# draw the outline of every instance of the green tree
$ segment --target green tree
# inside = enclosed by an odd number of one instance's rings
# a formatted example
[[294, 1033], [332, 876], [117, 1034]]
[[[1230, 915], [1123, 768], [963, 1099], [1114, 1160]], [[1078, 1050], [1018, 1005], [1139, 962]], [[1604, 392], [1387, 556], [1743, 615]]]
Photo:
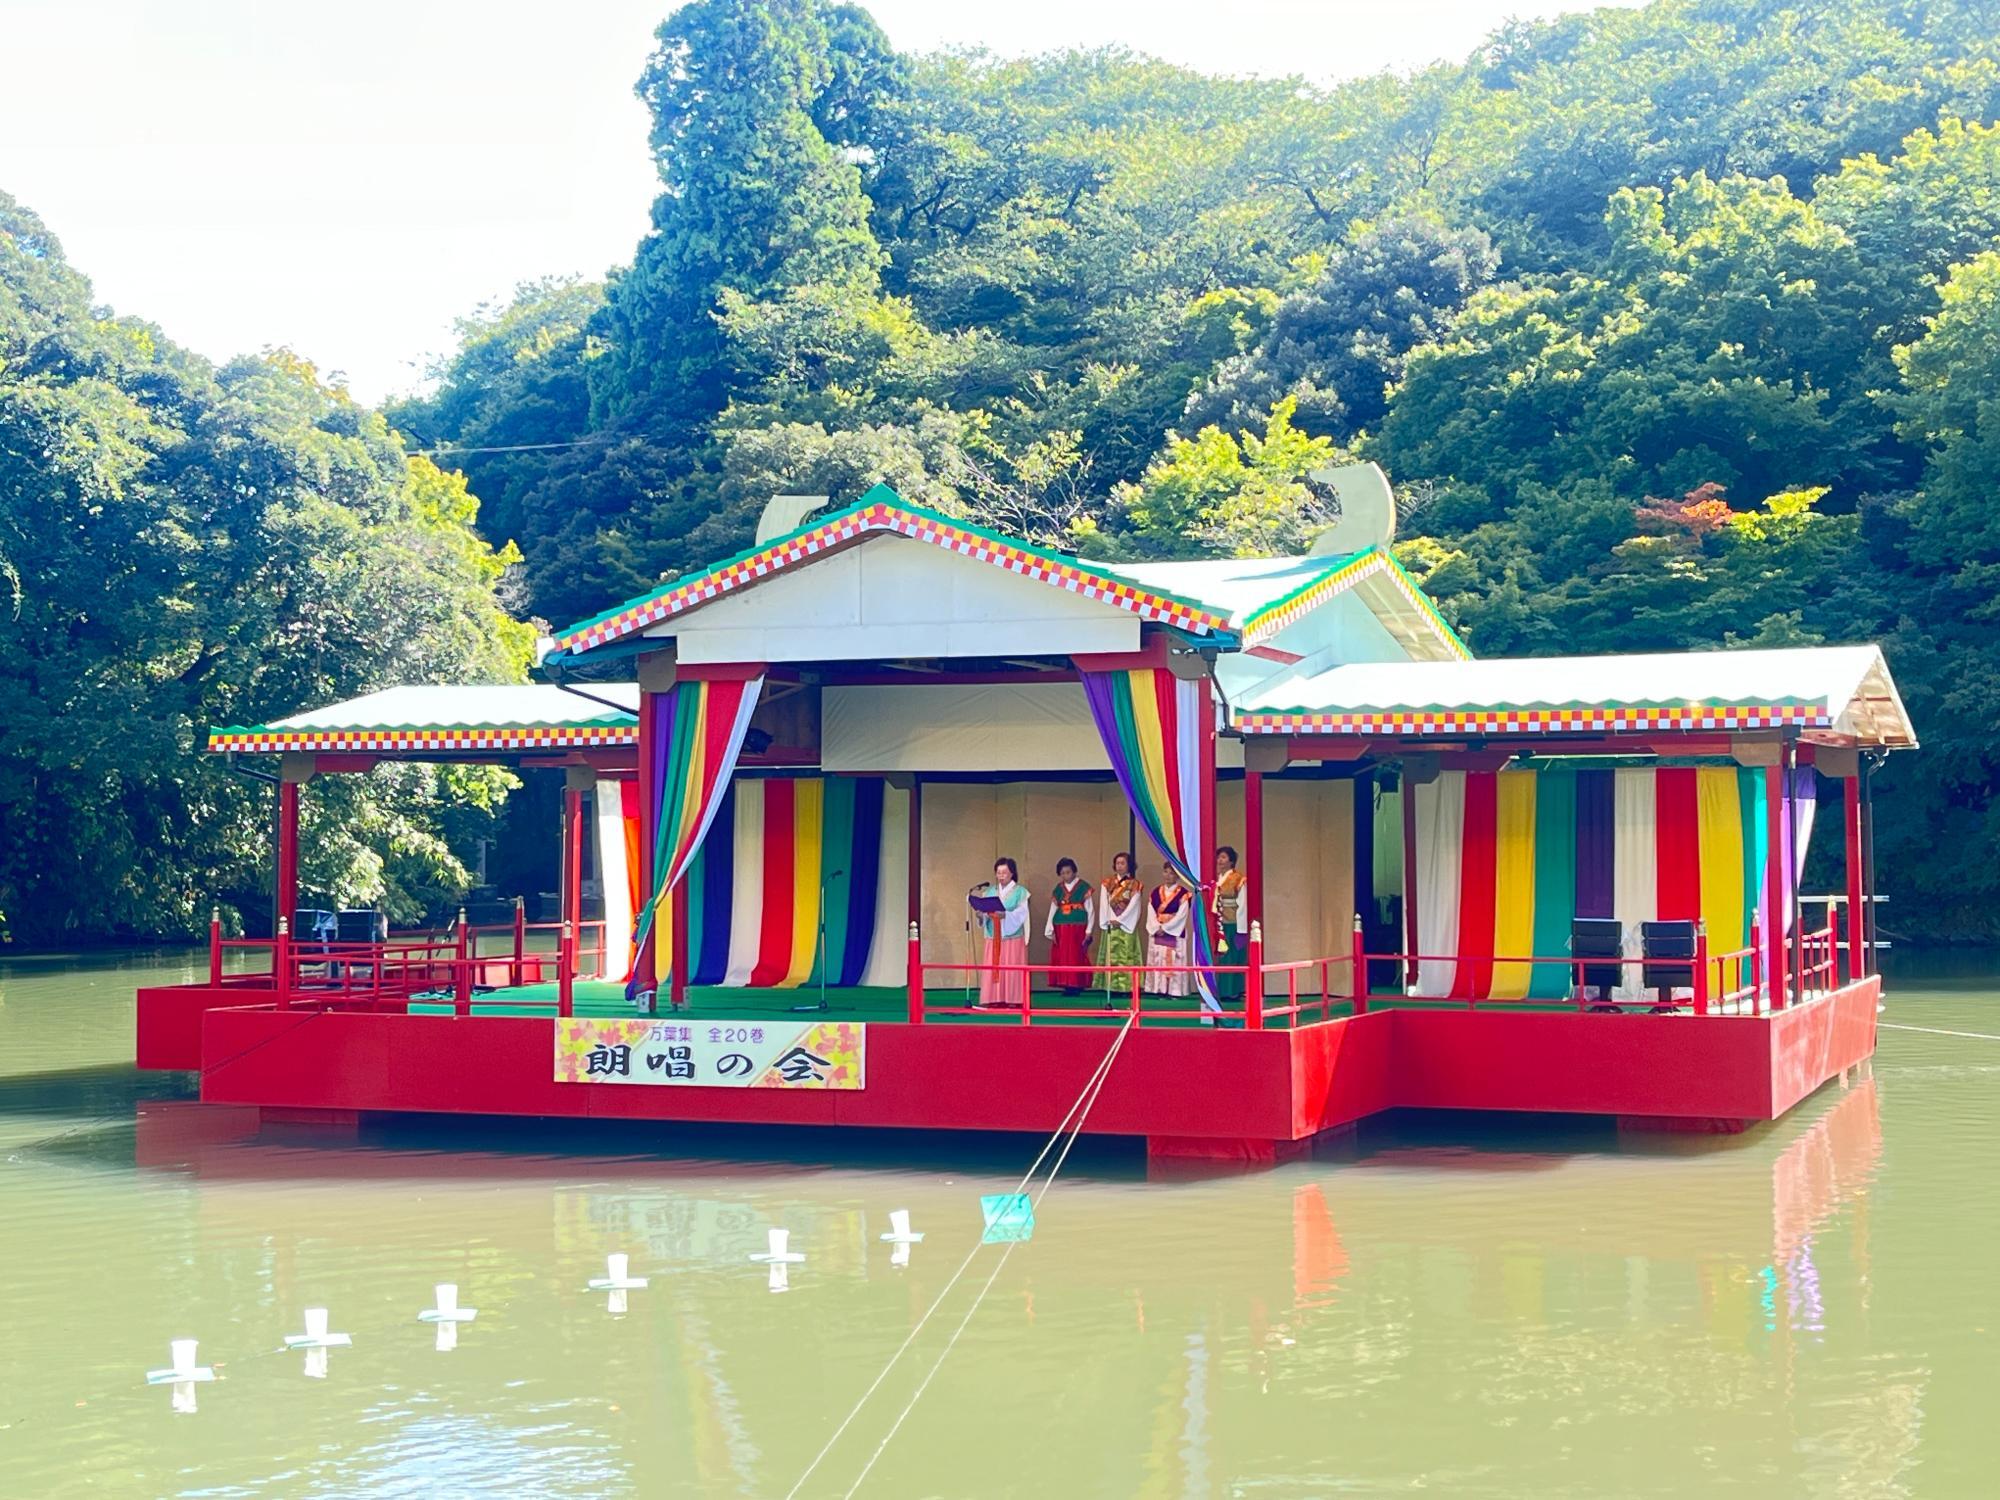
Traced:
[[1454, 229], [1430, 219], [1401, 219], [1369, 230], [1329, 254], [1314, 281], [1280, 301], [1267, 331], [1254, 349], [1222, 360], [1210, 382], [1188, 400], [1184, 422], [1191, 427], [1250, 423], [1286, 396], [1294, 401], [1300, 429], [1345, 441], [1378, 422], [1386, 409], [1386, 392], [1401, 376], [1410, 350], [1435, 342], [1449, 319], [1494, 272], [1498, 259], [1482, 231]]
[[[188, 934], [204, 922], [212, 899], [250, 901], [263, 881], [269, 796], [194, 752], [209, 725], [254, 722], [389, 682], [519, 676], [532, 642], [499, 608], [494, 591], [515, 554], [490, 548], [471, 531], [476, 506], [462, 482], [405, 455], [384, 420], [321, 381], [309, 363], [281, 351], [214, 369], [144, 324], [100, 312], [54, 239], [30, 212], [0, 194], [0, 551], [8, 584], [0, 627], [0, 897], [15, 936], [45, 942], [71, 933]], [[441, 781], [401, 815], [408, 830], [432, 837], [459, 791]], [[463, 867], [436, 846], [425, 856], [430, 890], [466, 882]], [[388, 887], [349, 864], [346, 889], [373, 896]], [[397, 800], [357, 783], [356, 806], [383, 811]], [[410, 873], [387, 849], [383, 871]]]
[[[727, 403], [731, 388], [729, 362], [717, 316], [725, 292], [761, 299], [807, 288], [873, 289], [883, 260], [870, 228], [859, 168], [821, 130], [814, 112], [835, 78], [828, 27], [813, 0], [693, 0], [664, 21], [637, 91], [653, 116], [651, 141], [663, 186], [631, 269], [615, 274], [597, 324], [605, 350], [590, 366], [594, 413], [601, 424], [645, 431], [657, 440], [694, 440]], [[852, 12], [842, 11], [842, 35], [851, 39], [859, 26]]]

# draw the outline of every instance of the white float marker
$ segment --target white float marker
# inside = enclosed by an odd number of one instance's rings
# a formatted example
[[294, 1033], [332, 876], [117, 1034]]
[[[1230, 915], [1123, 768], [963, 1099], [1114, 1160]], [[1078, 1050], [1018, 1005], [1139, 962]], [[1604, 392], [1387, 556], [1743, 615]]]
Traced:
[[771, 1228], [768, 1232], [768, 1249], [766, 1253], [749, 1255], [749, 1259], [754, 1262], [768, 1263], [774, 1266], [802, 1263], [806, 1258], [802, 1253], [788, 1251], [789, 1230], [782, 1228]]
[[352, 1345], [351, 1336], [345, 1333], [329, 1332], [329, 1311], [324, 1308], [309, 1308], [304, 1311], [305, 1333], [285, 1336], [284, 1342], [287, 1348], [300, 1349], [347, 1347]]
[[606, 1276], [589, 1281], [588, 1290], [608, 1292], [607, 1312], [614, 1316], [622, 1316], [629, 1311], [628, 1291], [646, 1288], [650, 1279], [642, 1277], [636, 1278], [629, 1275], [629, 1256], [624, 1253], [607, 1254]]
[[629, 1256], [624, 1253], [612, 1253], [607, 1255], [605, 1277], [590, 1280], [587, 1288], [593, 1291], [616, 1291], [642, 1289], [649, 1285], [649, 1278], [629, 1276]]
[[891, 1231], [880, 1235], [880, 1240], [894, 1245], [890, 1262], [893, 1267], [907, 1267], [910, 1262], [910, 1247], [924, 1239], [924, 1234], [910, 1231], [910, 1215], [907, 1209], [898, 1209], [890, 1212]]
[[418, 1314], [420, 1321], [441, 1324], [469, 1323], [477, 1317], [477, 1309], [458, 1307], [458, 1289], [457, 1284], [437, 1284], [434, 1288], [436, 1306]]
[[146, 1377], [148, 1385], [207, 1382], [215, 1378], [212, 1368], [197, 1365], [198, 1340], [189, 1338], [170, 1340], [170, 1366], [164, 1369], [149, 1371]]
[[351, 1347], [351, 1335], [329, 1332], [329, 1314], [326, 1308], [307, 1308], [305, 1312], [305, 1333], [285, 1336], [286, 1348], [303, 1350], [305, 1354], [304, 1374], [309, 1378], [326, 1379], [329, 1371], [329, 1350], [333, 1347]]
[[198, 1340], [193, 1339], [170, 1340], [170, 1367], [147, 1372], [147, 1383], [151, 1385], [172, 1384], [172, 1409], [177, 1413], [193, 1413], [197, 1411], [195, 1385], [215, 1379], [213, 1369], [196, 1364]]

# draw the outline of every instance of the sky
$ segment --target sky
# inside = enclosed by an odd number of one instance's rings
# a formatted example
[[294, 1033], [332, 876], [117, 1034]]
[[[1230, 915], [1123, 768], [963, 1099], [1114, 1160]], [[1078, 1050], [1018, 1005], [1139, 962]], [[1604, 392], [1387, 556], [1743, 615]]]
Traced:
[[[434, 359], [452, 348], [454, 319], [544, 274], [601, 275], [633, 254], [654, 189], [645, 111], [631, 92], [670, 0], [350, 0], [312, 7], [286, 0], [0, 0], [0, 187], [41, 215], [104, 304], [160, 325], [171, 338], [217, 360], [282, 344], [343, 377], [368, 402], [422, 385]], [[1113, 42], [1206, 72], [1302, 75], [1324, 82], [1469, 54], [1503, 20], [1591, 8], [1544, 0], [1125, 0], [872, 0], [869, 8], [899, 50], [978, 47], [1006, 57]]]

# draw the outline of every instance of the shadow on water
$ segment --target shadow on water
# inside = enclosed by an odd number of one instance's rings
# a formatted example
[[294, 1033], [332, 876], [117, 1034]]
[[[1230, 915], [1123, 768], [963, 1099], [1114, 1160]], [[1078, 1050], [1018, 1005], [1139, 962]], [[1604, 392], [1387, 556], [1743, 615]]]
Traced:
[[1398, 1109], [1367, 1118], [1350, 1136], [1327, 1144], [1314, 1153], [1318, 1160], [1348, 1160], [1357, 1166], [1419, 1167], [1486, 1172], [1555, 1170], [1582, 1156], [1621, 1157], [1694, 1157], [1730, 1154], [1757, 1149], [1772, 1127], [1763, 1122], [1737, 1133], [1622, 1129], [1614, 1117], [1477, 1111]]

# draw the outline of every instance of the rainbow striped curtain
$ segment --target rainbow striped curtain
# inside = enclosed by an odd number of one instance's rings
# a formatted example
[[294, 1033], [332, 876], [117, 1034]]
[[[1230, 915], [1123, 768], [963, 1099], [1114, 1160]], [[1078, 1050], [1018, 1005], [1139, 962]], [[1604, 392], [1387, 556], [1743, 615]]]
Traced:
[[[1417, 789], [1417, 933], [1424, 952], [1441, 956], [1419, 965], [1417, 995], [1500, 999], [1558, 999], [1568, 996], [1572, 972], [1566, 963], [1495, 962], [1494, 955], [1564, 959], [1574, 918], [1614, 918], [1626, 925], [1627, 958], [1640, 957], [1640, 923], [1653, 920], [1701, 920], [1715, 954], [1744, 949], [1765, 902], [1763, 874], [1767, 863], [1764, 772], [1727, 765], [1692, 767], [1587, 767], [1443, 773]], [[1788, 799], [1797, 836], [1787, 839], [1785, 921], [1811, 827], [1812, 771], [1800, 770]], [[1633, 995], [1643, 989], [1643, 969], [1635, 962], [1625, 967], [1624, 988]]]
[[[1203, 774], [1202, 749], [1209, 703], [1204, 682], [1180, 680], [1161, 667], [1080, 673], [1092, 717], [1136, 821], [1186, 884], [1197, 892], [1203, 888], [1201, 839], [1211, 813], [1212, 786]], [[1193, 921], [1195, 963], [1205, 966], [1214, 963], [1207, 921]], [[1219, 1010], [1207, 974], [1196, 976], [1206, 1008]]]
[[902, 899], [882, 901], [885, 870], [898, 890], [907, 880], [908, 794], [891, 793], [880, 778], [788, 777], [739, 780], [725, 792], [714, 835], [698, 853], [688, 879], [689, 981], [697, 985], [792, 987], [817, 984], [821, 968], [819, 940], [823, 921], [825, 982], [832, 987], [903, 981], [905, 950], [898, 941], [906, 911]]
[[644, 795], [656, 814], [652, 869], [653, 888], [642, 911], [636, 937], [637, 955], [626, 991], [631, 999], [657, 988], [656, 954], [661, 923], [668, 921], [670, 894], [691, 865], [728, 789], [765, 679], [761, 676], [741, 681], [681, 681], [656, 698], [651, 727], [649, 782]]

